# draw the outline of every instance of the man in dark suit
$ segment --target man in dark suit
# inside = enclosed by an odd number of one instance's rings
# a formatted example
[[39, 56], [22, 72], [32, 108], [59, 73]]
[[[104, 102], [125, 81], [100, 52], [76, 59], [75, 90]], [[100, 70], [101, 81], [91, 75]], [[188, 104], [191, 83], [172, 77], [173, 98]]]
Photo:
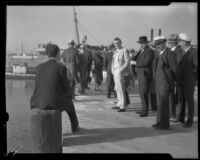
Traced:
[[156, 65], [155, 69], [156, 83], [157, 106], [157, 115], [156, 124], [153, 124], [152, 127], [155, 127], [153, 128], [161, 130], [165, 129], [169, 129], [170, 125], [169, 116], [169, 99], [170, 89], [174, 82], [176, 70], [176, 57], [174, 53], [168, 48], [166, 47], [166, 43], [167, 39], [163, 36], [158, 36], [154, 38], [155, 45], [159, 50], [159, 55], [156, 61], [155, 65]]
[[41, 64], [36, 67], [35, 87], [34, 92], [32, 96], [30, 101], [31, 109], [46, 110], [56, 110], [61, 111], [59, 112], [65, 111], [67, 112], [70, 119], [71, 124], [72, 132], [74, 132], [80, 129], [74, 105], [72, 101], [71, 89], [68, 83], [67, 70], [65, 66], [60, 63], [57, 62], [59, 55], [59, 47], [54, 44], [50, 44], [46, 46], [46, 51], [48, 55], [49, 59], [48, 61]]
[[[187, 128], [192, 127], [193, 123], [194, 111], [194, 95], [195, 85], [197, 74], [197, 50], [192, 47], [191, 44], [191, 39], [193, 38], [189, 37], [186, 33], [181, 33], [179, 36], [180, 41], [179, 44], [180, 44], [183, 51], [183, 55], [181, 59], [177, 68], [177, 75], [176, 75], [178, 87], [178, 93], [180, 101], [179, 108], [178, 119], [182, 124], [183, 122], [183, 127]], [[185, 113], [186, 103], [187, 101], [188, 113], [188, 114], [186, 122], [185, 121]]]
[[86, 83], [87, 82], [86, 79], [87, 76], [86, 73], [88, 69], [88, 65], [89, 61], [87, 56], [85, 52], [87, 51], [85, 51], [85, 47], [86, 46], [82, 45], [81, 44], [80, 49], [78, 53], [79, 68], [80, 80], [80, 93], [83, 94], [85, 93]]
[[84, 54], [86, 57], [87, 62], [86, 60], [87, 64], [86, 73], [86, 82], [85, 86], [86, 84], [85, 88], [88, 89], [89, 89], [89, 85], [91, 81], [91, 79], [90, 75], [92, 64], [92, 54], [89, 48], [87, 47], [89, 46], [85, 46], [84, 49]]
[[112, 91], [114, 94], [115, 99], [116, 97], [116, 93], [114, 89], [115, 84], [114, 81], [113, 75], [111, 71], [112, 60], [114, 52], [114, 46], [112, 45], [109, 46], [109, 51], [105, 54], [104, 59], [104, 67], [107, 72], [107, 98], [110, 98], [111, 94]]
[[[178, 122], [177, 116], [176, 109], [178, 102], [178, 100], [177, 85], [175, 84], [171, 87], [169, 99], [171, 101], [169, 102], [170, 108], [170, 113], [171, 121], [174, 122]], [[170, 34], [167, 41], [168, 42], [168, 46], [175, 55], [176, 56], [177, 66], [178, 66], [183, 54], [183, 52], [180, 46], [179, 44], [178, 46], [178, 35], [176, 34]]]
[[80, 79], [78, 75], [78, 69], [79, 65], [78, 58], [78, 50], [74, 47], [75, 43], [72, 39], [71, 41], [69, 41], [68, 45], [69, 47], [63, 52], [62, 57], [66, 67], [70, 73], [70, 75], [73, 76], [69, 78], [73, 79], [71, 86], [73, 89], [73, 100], [75, 97], [75, 85], [79, 83], [80, 81]]
[[139, 89], [140, 96], [142, 104], [142, 107], [140, 111], [139, 110], [140, 117], [144, 117], [148, 116], [149, 102], [148, 97], [149, 99], [150, 78], [151, 80], [152, 74], [152, 66], [153, 58], [154, 54], [152, 49], [148, 46], [148, 41], [146, 36], [143, 36], [139, 37], [139, 41], [137, 42], [141, 44], [141, 48], [134, 58], [133, 60], [137, 61], [136, 62], [136, 67], [135, 67], [137, 74]]

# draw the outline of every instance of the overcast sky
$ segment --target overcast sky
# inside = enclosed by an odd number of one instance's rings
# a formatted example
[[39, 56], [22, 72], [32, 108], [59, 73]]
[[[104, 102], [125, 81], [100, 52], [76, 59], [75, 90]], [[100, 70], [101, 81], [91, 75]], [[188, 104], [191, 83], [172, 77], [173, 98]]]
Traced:
[[[178, 34], [184, 32], [189, 34], [193, 38], [192, 43], [197, 45], [197, 3], [173, 3], [169, 6], [77, 6], [75, 7], [79, 24], [78, 27], [80, 39], [82, 39], [84, 35], [87, 35], [89, 44], [96, 45], [104, 44], [105, 45], [109, 44], [115, 37], [122, 38], [123, 46], [129, 49], [132, 48], [139, 49], [137, 42], [140, 36], [146, 35], [150, 41], [150, 29], [154, 28], [154, 36], [158, 36], [158, 29], [161, 28], [163, 35], [167, 36], [172, 33], [176, 33]], [[73, 10], [73, 6], [7, 6], [7, 51], [15, 52], [20, 51], [22, 42], [25, 51], [33, 50], [37, 43], [46, 43], [50, 41], [59, 45], [60, 48], [67, 48], [67, 42], [71, 39], [75, 39], [75, 35]]]

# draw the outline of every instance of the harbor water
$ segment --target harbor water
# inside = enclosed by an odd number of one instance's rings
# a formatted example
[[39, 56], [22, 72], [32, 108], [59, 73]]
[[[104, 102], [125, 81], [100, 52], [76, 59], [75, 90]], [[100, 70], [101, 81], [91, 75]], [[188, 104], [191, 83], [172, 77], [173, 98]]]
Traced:
[[31, 152], [30, 131], [30, 111], [31, 113], [29, 101], [30, 103], [30, 97], [32, 96], [34, 87], [34, 80], [7, 80], [5, 81], [6, 85], [6, 107], [7, 111], [9, 114], [9, 120], [7, 124], [7, 152], [14, 151], [18, 152], [19, 153], [29, 153]]

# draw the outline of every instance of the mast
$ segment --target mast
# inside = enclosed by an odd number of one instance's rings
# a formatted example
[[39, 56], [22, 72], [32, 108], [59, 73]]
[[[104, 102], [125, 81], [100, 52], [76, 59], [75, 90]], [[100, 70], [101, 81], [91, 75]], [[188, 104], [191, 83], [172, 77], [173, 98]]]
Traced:
[[74, 15], [75, 28], [76, 36], [76, 43], [77, 41], [79, 45], [80, 44], [79, 37], [78, 28], [77, 24], [77, 20], [76, 16], [75, 7], [73, 7]]

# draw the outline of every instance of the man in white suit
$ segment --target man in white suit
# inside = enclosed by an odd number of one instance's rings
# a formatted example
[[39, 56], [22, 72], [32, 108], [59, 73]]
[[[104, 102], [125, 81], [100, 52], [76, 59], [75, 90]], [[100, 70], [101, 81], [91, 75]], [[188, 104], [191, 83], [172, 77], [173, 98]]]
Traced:
[[118, 102], [115, 107], [112, 108], [114, 109], [118, 109], [118, 112], [124, 112], [126, 111], [127, 103], [128, 105], [127, 100], [125, 92], [125, 76], [130, 74], [127, 72], [129, 72], [128, 68], [129, 68], [130, 59], [129, 55], [127, 51], [123, 46], [122, 48], [122, 42], [120, 38], [115, 38], [113, 41], [116, 49], [114, 54], [113, 57], [111, 69], [114, 76], [115, 86], [115, 88], [117, 95]]

